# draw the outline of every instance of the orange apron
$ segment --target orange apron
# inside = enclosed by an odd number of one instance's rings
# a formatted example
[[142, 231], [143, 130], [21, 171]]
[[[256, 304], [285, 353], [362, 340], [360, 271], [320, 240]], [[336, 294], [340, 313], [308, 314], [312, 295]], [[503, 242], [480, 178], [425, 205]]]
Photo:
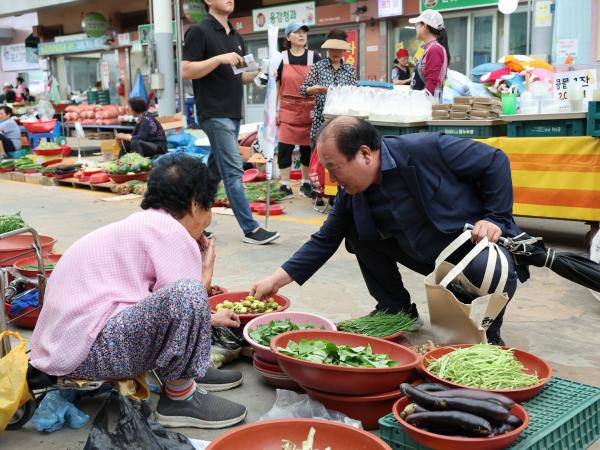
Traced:
[[287, 51], [282, 52], [283, 58], [283, 67], [280, 85], [280, 109], [279, 113], [280, 123], [278, 131], [278, 141], [282, 143], [297, 145], [310, 145], [310, 130], [312, 122], [311, 114], [315, 104], [314, 97], [305, 98], [300, 93], [300, 87], [304, 81], [310, 70], [313, 63], [314, 52], [309, 50], [308, 55], [307, 65], [298, 65], [289, 63], [289, 57]]

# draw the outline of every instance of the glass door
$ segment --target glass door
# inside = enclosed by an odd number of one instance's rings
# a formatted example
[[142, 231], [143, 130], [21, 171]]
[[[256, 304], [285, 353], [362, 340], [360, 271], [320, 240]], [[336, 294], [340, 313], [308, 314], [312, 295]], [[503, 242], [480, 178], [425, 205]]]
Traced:
[[467, 73], [468, 59], [468, 26], [469, 20], [468, 16], [444, 18], [444, 22], [448, 33], [448, 37], [451, 60], [449, 67], [451, 69], [465, 74]]
[[491, 15], [473, 16], [473, 41], [472, 60], [471, 67], [475, 67], [481, 64], [493, 62], [492, 61], [494, 57], [493, 50], [493, 45], [495, 33], [493, 32], [494, 22], [494, 17]]

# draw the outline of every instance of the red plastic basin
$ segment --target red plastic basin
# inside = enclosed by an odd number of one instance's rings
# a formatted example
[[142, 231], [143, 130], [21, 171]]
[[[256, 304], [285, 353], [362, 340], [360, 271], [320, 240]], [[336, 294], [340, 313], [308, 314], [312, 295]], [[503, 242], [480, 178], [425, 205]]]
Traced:
[[378, 419], [390, 413], [394, 404], [402, 395], [398, 388], [390, 392], [382, 394], [366, 396], [346, 396], [326, 393], [306, 388], [306, 392], [311, 399], [318, 401], [328, 408], [341, 412], [354, 419], [361, 421], [364, 428], [368, 430], [379, 429]]
[[71, 147], [68, 145], [63, 145], [65, 146], [61, 146], [62, 153], [62, 156], [67, 157], [71, 156]]
[[276, 371], [272, 371], [262, 368], [260, 364], [257, 360], [253, 360], [253, 366], [257, 373], [261, 375], [266, 382], [270, 385], [276, 388], [299, 391], [303, 388], [297, 383], [293, 380], [288, 377], [285, 373]]
[[252, 212], [256, 212], [258, 207], [259, 207], [265, 204], [264, 203], [258, 202], [249, 202], [248, 204]]
[[[1, 240], [0, 241], [0, 267], [3, 267], [11, 265], [19, 258], [25, 257], [21, 254], [28, 250], [32, 250], [33, 238], [30, 233], [25, 233]], [[42, 252], [45, 256], [50, 253], [57, 239], [44, 235], [40, 235], [40, 244], [42, 248]]]
[[302, 171], [300, 170], [291, 170], [290, 173], [290, 179], [295, 180], [301, 180], [302, 178]]
[[[285, 209], [283, 206], [277, 205], [273, 205], [271, 204], [269, 208], [269, 215], [274, 216], [283, 214]], [[261, 204], [261, 206], [257, 206], [256, 208], [256, 212], [260, 215], [266, 215], [266, 204]]]
[[316, 429], [314, 444], [314, 448], [323, 450], [328, 447], [334, 450], [392, 450], [387, 444], [377, 437], [365, 431], [341, 423], [319, 419], [302, 419], [295, 418], [289, 419], [262, 421], [238, 427], [224, 434], [212, 441], [206, 450], [280, 450], [282, 446], [282, 440], [289, 440], [301, 446], [303, 441], [307, 439], [308, 434], [311, 428]]
[[89, 183], [92, 184], [97, 184], [106, 183], [110, 181], [109, 175], [103, 172], [99, 172], [101, 173], [95, 173], [89, 176]]
[[[312, 330], [298, 330], [285, 333], [275, 337], [271, 342], [271, 350], [276, 354], [279, 364], [286, 374], [305, 388], [317, 390], [323, 392], [346, 395], [370, 395], [390, 392], [411, 377], [420, 360], [420, 356], [408, 348], [395, 343], [367, 336], [336, 331]], [[384, 353], [397, 362], [396, 367], [380, 368], [359, 368], [330, 365], [301, 360], [283, 354], [276, 349], [280, 347], [286, 347], [289, 341], [298, 342], [303, 339], [311, 340], [318, 339], [332, 342], [338, 345], [348, 345], [353, 347], [370, 345], [374, 353]]]
[[[421, 369], [429, 379], [449, 386], [460, 388], [467, 388], [500, 393], [508, 397], [517, 402], [524, 402], [536, 396], [550, 379], [552, 375], [552, 368], [546, 361], [530, 353], [517, 349], [513, 349], [513, 353], [518, 360], [522, 363], [525, 368], [525, 372], [529, 374], [537, 374], [541, 381], [531, 387], [512, 389], [480, 389], [476, 387], [463, 385], [449, 381], [439, 377], [428, 370], [428, 360], [437, 359], [457, 349], [471, 347], [471, 344], [462, 344], [438, 348], [427, 353], [423, 357], [421, 363]], [[501, 347], [504, 349], [510, 349], [510, 347]]]
[[323, 328], [327, 330], [335, 330], [337, 329], [334, 323], [323, 317], [315, 314], [300, 312], [293, 312], [287, 311], [274, 313], [264, 316], [260, 316], [250, 321], [243, 331], [244, 338], [251, 345], [254, 350], [254, 354], [262, 360], [268, 362], [277, 364], [277, 358], [269, 347], [259, 344], [250, 336], [249, 331], [254, 329], [260, 325], [265, 325], [272, 321], [283, 320], [290, 319], [292, 323], [297, 325], [310, 324], [315, 326], [315, 329]]
[[115, 183], [119, 184], [134, 180], [147, 181], [150, 172], [142, 172], [138, 173], [129, 175], [125, 175], [109, 174], [110, 179]]
[[278, 364], [266, 361], [258, 357], [256, 353], [254, 353], [252, 358], [254, 367], [263, 370], [284, 375], [286, 375]]
[[448, 436], [432, 433], [416, 427], [408, 423], [401, 418], [400, 414], [411, 401], [408, 397], [402, 397], [393, 405], [393, 414], [410, 438], [416, 442], [429, 448], [440, 450], [498, 450], [509, 446], [517, 440], [522, 432], [529, 425], [529, 416], [524, 408], [517, 404], [512, 408], [511, 413], [522, 419], [523, 423], [520, 427], [510, 432], [500, 435], [492, 437], [474, 438], [466, 437]]
[[25, 129], [31, 133], [48, 133], [52, 131], [55, 127], [57, 119], [52, 119], [47, 121], [25, 122], [21, 122], [21, 124]]
[[44, 156], [49, 156], [60, 155], [62, 154], [62, 150], [59, 146], [59, 148], [53, 149], [32, 149], [32, 152], [37, 155]]
[[[249, 291], [240, 291], [238, 292], [229, 292], [213, 296], [209, 298], [212, 313], [216, 313], [216, 305], [225, 301], [228, 300], [232, 302], [243, 300], [250, 294]], [[280, 312], [288, 309], [291, 303], [288, 298], [278, 294], [272, 297], [278, 304], [282, 306], [282, 309], [276, 312]], [[275, 311], [270, 313], [248, 314], [240, 314], [239, 316], [241, 324], [245, 324], [257, 317], [269, 315], [275, 313]]]
[[243, 172], [242, 181], [244, 183], [251, 182], [255, 181], [259, 174], [259, 170], [257, 169], [249, 169]]
[[[28, 257], [22, 258], [15, 261], [14, 266], [20, 274], [26, 277], [36, 277], [38, 272], [34, 268], [34, 270], [22, 268], [25, 266], [32, 265], [37, 265], [38, 262], [36, 256], [30, 256]], [[50, 254], [44, 256], [44, 263], [57, 263], [60, 259], [62, 255], [58, 254]], [[48, 269], [44, 271], [47, 278], [51, 273], [52, 273], [53, 269]]]
[[10, 324], [23, 328], [28, 329], [34, 329], [40, 314], [41, 308], [37, 308], [29, 307], [22, 311], [17, 314], [12, 314], [12, 304], [5, 302], [5, 311], [10, 321], [15, 318], [35, 309], [36, 310], [32, 312], [23, 317], [18, 319]]

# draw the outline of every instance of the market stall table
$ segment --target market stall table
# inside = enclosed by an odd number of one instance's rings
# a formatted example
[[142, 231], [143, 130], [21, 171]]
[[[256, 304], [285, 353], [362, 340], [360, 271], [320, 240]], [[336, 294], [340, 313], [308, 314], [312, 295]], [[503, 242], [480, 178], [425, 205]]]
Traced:
[[[130, 132], [134, 131], [135, 125], [104, 125], [90, 124], [82, 125], [82, 127], [84, 130], [88, 129], [100, 131], [101, 130], [110, 130]], [[65, 130], [65, 134], [68, 136], [69, 131], [75, 129], [75, 124], [71, 123], [66, 123], [64, 126]]]
[[508, 137], [540, 137], [563, 136], [584, 136], [588, 133], [586, 129], [587, 123], [587, 112], [560, 112], [562, 113], [540, 114], [526, 114], [504, 115], [500, 116], [502, 120], [508, 122], [507, 133]]

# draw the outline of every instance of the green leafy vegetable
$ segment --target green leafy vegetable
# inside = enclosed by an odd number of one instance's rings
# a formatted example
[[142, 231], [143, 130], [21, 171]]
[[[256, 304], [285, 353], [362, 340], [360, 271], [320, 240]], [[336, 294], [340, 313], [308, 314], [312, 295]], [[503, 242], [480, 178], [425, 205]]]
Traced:
[[118, 160], [110, 162], [106, 167], [106, 171], [110, 174], [115, 174], [124, 175], [130, 173], [137, 173], [147, 171], [151, 169], [152, 165], [152, 160], [137, 153], [127, 153]]
[[497, 346], [486, 344], [480, 344], [469, 347], [455, 350], [437, 359], [428, 360], [428, 370], [445, 380], [471, 387], [489, 389], [511, 389], [527, 387], [539, 383], [540, 380], [536, 374], [525, 373], [525, 367], [514, 355], [512, 349], [505, 350]]
[[375, 314], [355, 319], [343, 321], [337, 324], [338, 331], [343, 331], [366, 335], [374, 337], [382, 337], [389, 336], [402, 331], [410, 331], [415, 323], [416, 319], [407, 314], [402, 312], [394, 314], [383, 312], [376, 312]]
[[17, 213], [13, 215], [0, 215], [0, 233], [7, 233], [18, 229], [23, 228], [28, 226], [22, 218], [21, 219], [20, 213]]
[[295, 358], [318, 363], [349, 367], [372, 368], [384, 368], [396, 366], [397, 362], [389, 358], [387, 354], [374, 354], [370, 345], [357, 347], [352, 347], [344, 345], [339, 346], [331, 342], [320, 340], [310, 340], [302, 339], [297, 343], [290, 340], [285, 348], [278, 347], [278, 351], [285, 355]]
[[272, 320], [266, 325], [259, 325], [255, 328], [250, 330], [249, 333], [250, 337], [260, 344], [265, 346], [269, 346], [272, 338], [278, 335], [289, 331], [307, 329], [315, 329], [312, 324], [295, 325], [289, 318], [284, 320]]
[[[36, 264], [31, 264], [23, 266], [20, 268], [27, 270], [36, 270], [38, 269], [38, 265]], [[44, 267], [45, 270], [51, 270], [55, 268], [56, 264], [57, 263], [46, 263]]]

